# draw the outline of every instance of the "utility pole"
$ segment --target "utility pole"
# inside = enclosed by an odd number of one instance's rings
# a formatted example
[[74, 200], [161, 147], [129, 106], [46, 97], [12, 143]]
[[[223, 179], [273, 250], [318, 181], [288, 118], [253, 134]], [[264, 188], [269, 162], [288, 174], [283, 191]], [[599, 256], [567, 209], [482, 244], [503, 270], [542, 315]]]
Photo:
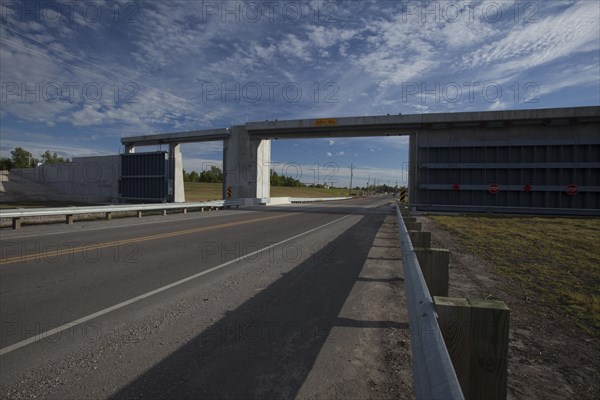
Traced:
[[367, 187], [367, 197], [369, 197], [370, 185], [370, 175], [368, 176]]
[[350, 170], [351, 168], [350, 183], [350, 189], [349, 193], [351, 193], [348, 195], [352, 196], [352, 190], [353, 174], [353, 163], [351, 163]]

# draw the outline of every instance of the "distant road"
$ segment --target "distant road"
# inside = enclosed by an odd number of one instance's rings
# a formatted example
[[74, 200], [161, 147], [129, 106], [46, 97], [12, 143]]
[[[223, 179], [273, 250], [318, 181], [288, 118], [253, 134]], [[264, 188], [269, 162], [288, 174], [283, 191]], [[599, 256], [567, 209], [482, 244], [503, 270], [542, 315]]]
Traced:
[[56, 398], [207, 397], [292, 397], [297, 394], [363, 265], [379, 228], [391, 211], [389, 196], [297, 206], [266, 207], [106, 221], [82, 222], [72, 225], [28, 226], [19, 231], [3, 230], [0, 257], [0, 371], [1, 397], [17, 398], [31, 396]]

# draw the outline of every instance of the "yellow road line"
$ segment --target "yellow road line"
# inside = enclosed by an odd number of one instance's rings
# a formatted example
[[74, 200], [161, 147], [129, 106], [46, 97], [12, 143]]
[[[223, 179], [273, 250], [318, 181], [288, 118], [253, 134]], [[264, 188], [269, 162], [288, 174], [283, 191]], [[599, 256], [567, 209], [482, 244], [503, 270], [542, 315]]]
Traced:
[[165, 233], [134, 238], [95, 244], [91, 244], [86, 246], [81, 246], [65, 249], [40, 253], [35, 253], [7, 258], [0, 260], [0, 265], [3, 265], [39, 259], [42, 257], [47, 258], [51, 258], [67, 254], [73, 254], [77, 252], [113, 247], [133, 243], [137, 243], [190, 234], [242, 225], [252, 223], [261, 222], [286, 217], [293, 215], [295, 213], [286, 214], [235, 222], [196, 228]]

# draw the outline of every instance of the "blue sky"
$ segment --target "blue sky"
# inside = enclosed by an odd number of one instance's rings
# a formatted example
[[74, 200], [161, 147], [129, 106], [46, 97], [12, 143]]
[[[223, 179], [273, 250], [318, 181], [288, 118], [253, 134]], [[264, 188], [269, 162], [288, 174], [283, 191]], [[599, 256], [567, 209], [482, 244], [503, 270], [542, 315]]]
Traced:
[[[48, 149], [67, 157], [112, 154], [122, 151], [119, 140], [122, 136], [223, 127], [252, 121], [306, 118], [578, 106], [600, 104], [600, 1], [469, 2], [317, 1], [222, 2], [218, 1], [122, 1], [71, 2], [3, 1], [0, 14], [1, 154], [6, 157], [12, 148], [21, 146], [38, 155]], [[337, 167], [333, 177], [340, 185], [348, 183], [350, 163], [355, 164], [354, 182], [363, 186], [369, 176], [393, 184], [404, 181], [403, 166], [407, 161], [407, 138], [371, 138], [273, 141], [272, 159], [281, 173], [285, 170], [305, 182], [322, 181]], [[221, 142], [183, 145], [184, 168], [197, 170], [222, 159]]]

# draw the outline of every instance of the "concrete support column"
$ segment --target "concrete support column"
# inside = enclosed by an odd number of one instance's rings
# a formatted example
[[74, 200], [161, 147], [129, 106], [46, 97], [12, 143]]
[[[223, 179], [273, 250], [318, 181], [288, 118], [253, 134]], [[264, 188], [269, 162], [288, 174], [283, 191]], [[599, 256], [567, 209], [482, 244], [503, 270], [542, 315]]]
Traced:
[[246, 198], [265, 198], [270, 197], [270, 167], [271, 145], [270, 140], [256, 140], [251, 138], [244, 126], [233, 126], [230, 131], [229, 139], [224, 141], [224, 149], [223, 166], [224, 180], [223, 197], [226, 198], [227, 189], [231, 186], [232, 196], [233, 199]]
[[412, 205], [418, 203], [417, 196], [417, 163], [418, 137], [418, 133], [413, 133], [409, 135], [409, 154], [408, 177], [408, 200], [409, 206], [412, 211], [417, 209]]
[[173, 144], [170, 144], [169, 154], [170, 156], [172, 168], [173, 190], [173, 202], [185, 202], [185, 197], [183, 177], [183, 170], [181, 149], [181, 145], [177, 143]]
[[270, 198], [270, 179], [271, 157], [271, 140], [260, 140], [257, 144], [257, 172], [258, 176], [257, 183], [257, 189], [256, 198]]

